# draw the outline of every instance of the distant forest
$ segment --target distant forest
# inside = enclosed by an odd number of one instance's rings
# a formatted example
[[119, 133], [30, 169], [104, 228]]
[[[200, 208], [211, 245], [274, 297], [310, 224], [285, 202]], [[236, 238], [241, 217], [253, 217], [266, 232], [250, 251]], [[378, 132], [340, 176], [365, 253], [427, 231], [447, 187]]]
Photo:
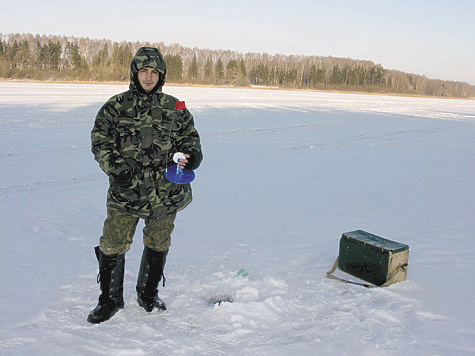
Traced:
[[370, 61], [345, 58], [295, 55], [271, 55], [263, 53], [241, 53], [234, 51], [190, 48], [175, 44], [167, 45], [161, 42], [114, 42], [109, 40], [47, 35], [19, 34], [0, 34], [0, 78], [59, 81], [116, 82], [128, 82], [130, 61], [138, 48], [142, 46], [153, 46], [159, 48], [164, 56], [167, 66], [167, 83], [186, 84], [243, 86], [260, 86], [286, 88], [384, 93], [452, 97], [475, 97], [475, 86], [462, 82], [448, 81], [428, 78], [420, 75], [385, 69], [380, 65]]

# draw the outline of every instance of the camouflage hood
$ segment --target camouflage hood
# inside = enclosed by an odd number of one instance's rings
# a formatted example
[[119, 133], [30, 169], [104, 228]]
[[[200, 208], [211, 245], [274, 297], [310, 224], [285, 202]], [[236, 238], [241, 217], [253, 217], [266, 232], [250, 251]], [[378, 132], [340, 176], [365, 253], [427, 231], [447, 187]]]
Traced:
[[132, 60], [130, 70], [130, 90], [135, 91], [144, 92], [141, 86], [139, 83], [137, 74], [142, 68], [146, 67], [150, 67], [156, 69], [159, 73], [159, 80], [156, 86], [150, 93], [153, 93], [161, 89], [165, 82], [166, 72], [166, 65], [162, 55], [157, 48], [149, 47], [141, 47], [137, 52]]

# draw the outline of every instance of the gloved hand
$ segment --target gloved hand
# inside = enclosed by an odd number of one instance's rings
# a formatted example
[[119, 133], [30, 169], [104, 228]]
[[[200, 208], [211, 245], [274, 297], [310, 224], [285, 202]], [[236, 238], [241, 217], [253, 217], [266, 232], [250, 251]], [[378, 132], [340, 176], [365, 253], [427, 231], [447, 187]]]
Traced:
[[195, 161], [195, 157], [194, 153], [190, 152], [186, 152], [184, 153], [190, 157], [187, 157], [187, 162], [184, 168], [185, 169], [189, 170], [193, 170], [194, 169]]
[[134, 175], [133, 171], [130, 167], [126, 165], [122, 165], [114, 170], [110, 173], [110, 176], [113, 180], [118, 186], [125, 187], [130, 186]]

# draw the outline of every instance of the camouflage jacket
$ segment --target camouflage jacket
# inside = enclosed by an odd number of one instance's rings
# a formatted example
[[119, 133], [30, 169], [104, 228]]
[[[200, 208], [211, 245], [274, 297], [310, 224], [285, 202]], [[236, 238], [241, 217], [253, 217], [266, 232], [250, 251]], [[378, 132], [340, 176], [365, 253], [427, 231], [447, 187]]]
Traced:
[[[175, 152], [191, 153], [195, 158], [193, 169], [198, 167], [202, 159], [200, 140], [192, 115], [186, 108], [177, 110], [175, 104], [178, 100], [172, 96], [165, 94], [159, 90], [151, 94], [140, 92], [137, 88], [133, 77], [141, 67], [137, 66], [136, 55], [131, 66], [131, 81], [129, 90], [110, 98], [98, 112], [91, 135], [92, 149], [95, 159], [109, 178], [110, 185], [107, 200], [107, 206], [141, 218], [160, 217], [175, 213], [188, 205], [193, 199], [190, 184], [179, 185], [169, 182], [164, 176], [165, 167], [174, 164], [172, 157]], [[123, 172], [130, 172], [130, 178], [125, 181], [115, 179]]]

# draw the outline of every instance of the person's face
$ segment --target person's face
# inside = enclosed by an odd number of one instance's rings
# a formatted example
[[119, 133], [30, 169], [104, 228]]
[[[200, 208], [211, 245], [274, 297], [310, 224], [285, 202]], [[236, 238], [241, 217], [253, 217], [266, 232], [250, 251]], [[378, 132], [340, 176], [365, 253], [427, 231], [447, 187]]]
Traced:
[[148, 92], [152, 90], [156, 85], [158, 83], [159, 77], [159, 73], [156, 69], [148, 67], [144, 67], [138, 71], [138, 80], [144, 91]]

